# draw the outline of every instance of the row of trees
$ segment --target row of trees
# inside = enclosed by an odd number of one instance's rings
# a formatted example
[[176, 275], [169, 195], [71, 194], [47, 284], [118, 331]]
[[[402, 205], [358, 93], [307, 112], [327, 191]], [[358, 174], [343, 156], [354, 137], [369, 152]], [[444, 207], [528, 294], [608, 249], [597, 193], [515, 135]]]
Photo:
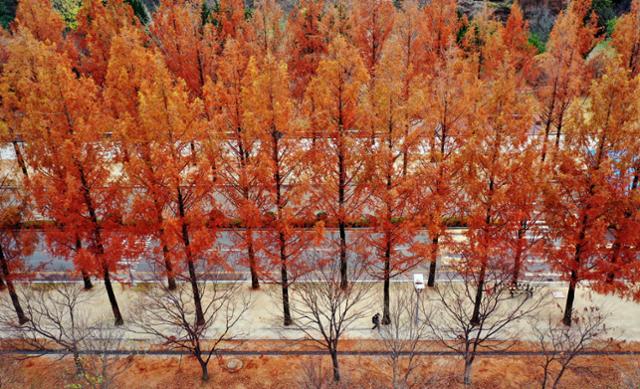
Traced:
[[[77, 16], [77, 28], [68, 28], [46, 0], [21, 1], [11, 30], [2, 34], [2, 137], [15, 150], [17, 167], [2, 172], [12, 184], [3, 186], [2, 281], [11, 294], [20, 321], [26, 321], [12, 282], [20, 273], [20, 259], [32, 250], [33, 240], [15, 232], [33, 218], [43, 220], [47, 247], [52, 253], [71, 259], [90, 289], [92, 275], [103, 279], [117, 325], [124, 323], [111, 280], [123, 258], [149, 256], [163, 267], [169, 289], [176, 289], [176, 275], [187, 274], [199, 325], [205, 322], [196, 268], [201, 263], [229, 266], [214, 239], [220, 227], [233, 227], [235, 248], [241, 250], [255, 289], [261, 278], [281, 283], [284, 325], [292, 323], [288, 288], [297, 278], [335, 260], [340, 264], [341, 288], [348, 288], [349, 261], [367, 265], [368, 271], [384, 281], [384, 323], [389, 323], [390, 279], [423, 261], [431, 261], [428, 285], [433, 287], [442, 245], [462, 258], [454, 267], [461, 275], [477, 279], [473, 318], [477, 323], [487, 283], [496, 270], [511, 274], [514, 286], [522, 276], [528, 258], [540, 257], [569, 282], [564, 321], [569, 326], [576, 286], [585, 279], [593, 289], [639, 298], [634, 282], [638, 277], [638, 90], [640, 58], [640, 2], [634, 1], [631, 12], [618, 20], [613, 36], [604, 42], [589, 0], [576, 0], [558, 16], [545, 53], [538, 55], [527, 39], [527, 24], [516, 4], [504, 26], [485, 13], [471, 21], [457, 16], [453, 0], [435, 0], [422, 8], [409, 1], [397, 9], [388, 1], [371, 0], [354, 3], [303, 1], [286, 17], [272, 0], [246, 11], [241, 1], [222, 1], [213, 10], [198, 2], [166, 1], [144, 25], [123, 1], [86, 0]], [[451, 241], [445, 231], [455, 218], [467, 227], [465, 242]], [[332, 248], [311, 261], [305, 253], [321, 243]], [[347, 227], [360, 223], [373, 228], [370, 234], [353, 234]], [[323, 227], [336, 227], [336, 238], [327, 239]], [[427, 232], [428, 242], [418, 238], [420, 230]], [[157, 246], [144, 244], [151, 237]]]
[[[4, 344], [12, 349], [58, 353], [73, 358], [73, 366], [67, 380], [89, 387], [117, 387], [117, 376], [131, 365], [130, 347], [125, 347], [129, 335], [149, 337], [162, 343], [163, 347], [189, 355], [200, 365], [202, 381], [210, 380], [209, 361], [223, 352], [243, 344], [236, 339], [246, 336], [251, 324], [243, 316], [252, 303], [241, 282], [199, 284], [203, 305], [204, 323], [199, 323], [188, 283], [181, 283], [173, 290], [160, 281], [140, 289], [130, 308], [132, 321], [125, 329], [107, 326], [104, 319], [98, 320], [86, 310], [96, 297], [95, 292], [84, 291], [76, 284], [31, 285], [19, 290], [29, 321], [23, 325], [16, 321], [9, 300], [0, 300], [0, 328], [7, 337]], [[594, 306], [580, 311], [571, 328], [555, 320], [554, 309], [548, 310], [549, 298], [544, 293], [512, 295], [510, 288], [510, 274], [502, 274], [490, 279], [491, 291], [482, 301], [477, 320], [473, 316], [477, 278], [467, 278], [460, 283], [443, 283], [428, 301], [406, 284], [398, 287], [390, 305], [391, 322], [374, 332], [389, 368], [390, 387], [397, 388], [451, 383], [450, 373], [428, 371], [421, 361], [426, 355], [440, 352], [432, 350], [434, 341], [446, 348], [445, 352], [460, 356], [463, 362], [460, 372], [466, 386], [472, 383], [474, 362], [485, 352], [501, 353], [524, 340], [531, 341], [541, 358], [537, 359], [541, 372], [540, 385], [542, 389], [558, 387], [565, 373], [580, 365], [576, 358], [586, 353], [604, 352], [615, 343], [606, 337], [605, 316]], [[322, 363], [316, 360], [311, 368], [304, 369], [301, 384], [307, 387], [330, 387], [329, 381], [344, 381], [341, 366], [342, 340], [347, 332], [358, 328], [369, 317], [373, 283], [350, 282], [346, 288], [342, 288], [339, 262], [335, 261], [319, 271], [319, 281], [295, 284], [292, 306], [294, 324], [307, 339], [316, 344], [331, 357], [331, 374], [322, 374]], [[365, 267], [350, 266], [349, 278], [358, 281], [365, 273]], [[221, 269], [210, 268], [199, 272], [216, 272]], [[529, 329], [527, 338], [523, 336], [522, 329]], [[375, 387], [386, 387], [380, 381]]]

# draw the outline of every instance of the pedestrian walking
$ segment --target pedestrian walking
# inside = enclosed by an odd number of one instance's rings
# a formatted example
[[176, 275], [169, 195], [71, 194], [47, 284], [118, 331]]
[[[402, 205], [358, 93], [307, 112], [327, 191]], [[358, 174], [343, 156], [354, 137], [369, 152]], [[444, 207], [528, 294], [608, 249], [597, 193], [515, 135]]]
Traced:
[[380, 315], [381, 314], [377, 313], [372, 317], [372, 322], [374, 325], [372, 329], [373, 330], [378, 329], [379, 331], [380, 325]]

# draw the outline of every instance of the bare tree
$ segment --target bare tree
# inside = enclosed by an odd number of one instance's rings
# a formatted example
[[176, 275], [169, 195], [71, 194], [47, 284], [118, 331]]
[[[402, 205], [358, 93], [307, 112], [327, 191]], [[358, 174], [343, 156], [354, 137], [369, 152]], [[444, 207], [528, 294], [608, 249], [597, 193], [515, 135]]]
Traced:
[[239, 282], [222, 283], [215, 281], [211, 282], [200, 282], [198, 288], [201, 292], [204, 321], [199, 324], [196, 319], [195, 308], [188, 289], [184, 284], [179, 284], [175, 290], [171, 290], [159, 282], [146, 289], [133, 309], [134, 324], [132, 331], [150, 335], [161, 340], [168, 346], [174, 349], [187, 351], [196, 358], [200, 365], [202, 372], [202, 381], [209, 381], [208, 363], [217, 351], [222, 342], [234, 339], [233, 329], [250, 305], [249, 297], [243, 290]]
[[[411, 388], [424, 383], [423, 377], [417, 378], [414, 373], [418, 365], [417, 356], [422, 344], [430, 331], [426, 320], [426, 307], [422, 298], [413, 288], [408, 287], [398, 292], [393, 300], [390, 309], [390, 324], [382, 327], [380, 333], [383, 345], [388, 353], [388, 362], [391, 368], [392, 387], [396, 389], [405, 388]], [[401, 362], [406, 361], [406, 366]]]
[[575, 358], [586, 351], [593, 351], [602, 350], [610, 343], [610, 339], [603, 339], [607, 331], [605, 324], [606, 316], [602, 314], [597, 307], [587, 307], [578, 315], [574, 315], [572, 326], [567, 326], [550, 317], [547, 321], [533, 321], [532, 328], [544, 357], [542, 365], [543, 373], [541, 388], [546, 389], [550, 383], [553, 389], [557, 388], [561, 379], [567, 370], [571, 369], [575, 362]]
[[21, 347], [28, 347], [35, 350], [48, 350], [55, 349], [61, 352], [62, 357], [72, 355], [74, 362], [77, 376], [84, 375], [84, 367], [81, 357], [82, 342], [90, 335], [86, 319], [80, 314], [80, 304], [91, 296], [91, 292], [84, 291], [73, 284], [26, 285], [19, 291], [25, 315], [27, 319], [24, 323], [14, 320], [11, 307], [4, 300], [0, 302], [0, 323], [3, 331]]
[[349, 328], [359, 319], [365, 316], [368, 305], [364, 303], [370, 289], [370, 283], [357, 283], [363, 274], [362, 267], [355, 265], [350, 267], [349, 275], [352, 282], [343, 285], [340, 263], [332, 260], [324, 266], [320, 267], [316, 274], [319, 278], [318, 282], [300, 282], [296, 288], [296, 298], [292, 307], [295, 319], [294, 324], [309, 338], [327, 350], [331, 356], [334, 382], [340, 381], [340, 371], [338, 358], [339, 344], [340, 339], [345, 332]]
[[[493, 271], [489, 268], [481, 284], [475, 276], [465, 276], [460, 284], [450, 279], [448, 283], [443, 283], [435, 289], [436, 300], [427, 317], [427, 323], [435, 339], [449, 349], [461, 355], [464, 360], [464, 385], [470, 385], [472, 380], [472, 368], [478, 352], [482, 350], [506, 350], [514, 344], [515, 336], [511, 327], [537, 310], [544, 298], [533, 298], [531, 294], [525, 293], [512, 298], [509, 289], [511, 282], [509, 272]], [[476, 302], [476, 291], [478, 285], [482, 285], [484, 296], [479, 305]]]
[[[27, 348], [32, 350], [61, 352], [61, 357], [72, 356], [75, 368], [75, 376], [71, 380], [84, 386], [104, 389], [112, 387], [112, 374], [110, 368], [126, 356], [126, 352], [115, 355], [108, 355], [107, 350], [118, 350], [124, 336], [123, 331], [112, 329], [103, 324], [107, 319], [91, 321], [82, 313], [82, 307], [95, 294], [79, 288], [76, 284], [57, 283], [43, 285], [26, 285], [20, 289], [20, 299], [23, 303], [25, 315], [27, 319], [25, 323], [16, 322], [11, 314], [11, 307], [5, 302], [0, 303], [0, 329], [9, 335], [16, 348]], [[101, 364], [96, 364], [99, 358]]]
[[123, 342], [125, 338], [125, 333], [123, 329], [116, 327], [114, 328], [103, 324], [109, 320], [105, 318], [98, 324], [92, 325], [90, 329], [90, 336], [83, 341], [83, 349], [92, 355], [83, 358], [84, 378], [85, 386], [97, 389], [106, 389], [119, 387], [116, 383], [116, 379], [130, 367], [133, 361], [133, 356], [124, 352]]

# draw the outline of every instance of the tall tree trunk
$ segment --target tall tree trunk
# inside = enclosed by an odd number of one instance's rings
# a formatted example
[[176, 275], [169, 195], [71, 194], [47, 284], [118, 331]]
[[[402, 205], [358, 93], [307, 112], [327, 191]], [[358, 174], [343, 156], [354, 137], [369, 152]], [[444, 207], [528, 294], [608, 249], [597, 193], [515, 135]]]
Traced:
[[113, 289], [112, 284], [110, 278], [110, 273], [107, 264], [103, 264], [103, 277], [105, 285], [110, 303], [115, 319], [115, 325], [118, 326], [123, 325], [124, 323]]
[[284, 233], [280, 231], [279, 236], [280, 255], [281, 267], [281, 280], [282, 292], [283, 308], [284, 320], [283, 324], [286, 326], [292, 324], [292, 320], [290, 310], [289, 296], [288, 283], [288, 277], [286, 257], [286, 242]]
[[474, 303], [474, 308], [471, 320], [471, 324], [478, 325], [480, 321], [479, 319], [481, 302], [482, 300], [483, 290], [485, 281], [486, 267], [486, 263], [483, 263], [481, 267], [475, 298]]
[[439, 248], [439, 236], [437, 233], [432, 240], [431, 255], [430, 262], [428, 279], [427, 284], [430, 287], [434, 287], [435, 285], [437, 265], [437, 259]]
[[348, 277], [347, 258], [346, 227], [344, 221], [341, 220], [339, 223], [339, 234], [340, 242], [339, 247], [340, 269], [340, 278], [341, 276], [340, 287], [345, 290], [348, 286]]
[[2, 269], [2, 275], [5, 282], [17, 316], [18, 320], [21, 325], [29, 321], [27, 317], [26, 317], [22, 308], [20, 304], [19, 299], [12, 281], [10, 275], [10, 271], [6, 257], [5, 257], [3, 248], [0, 245], [0, 266]]
[[12, 141], [17, 162], [25, 178], [28, 177], [28, 172], [26, 164], [18, 143], [14, 138]]
[[85, 290], [89, 290], [93, 288], [93, 284], [92, 284], [90, 276], [86, 271], [82, 270], [81, 269], [81, 273], [83, 280], [83, 287]]
[[346, 289], [348, 287], [347, 262], [347, 255], [346, 230], [344, 210], [345, 195], [346, 175], [344, 163], [344, 157], [341, 150], [338, 158], [339, 162], [339, 177], [338, 190], [339, 212], [339, 236], [340, 240], [339, 247], [340, 271], [341, 277], [341, 281], [340, 285], [342, 289]]
[[576, 268], [571, 271], [567, 296], [562, 323], [570, 327], [572, 323], [572, 315], [575, 296], [575, 291], [578, 280], [578, 275], [577, 270], [581, 263], [582, 247], [586, 234], [588, 219], [588, 215], [586, 211], [582, 219], [582, 224], [578, 239], [579, 239], [575, 249], [574, 260]]
[[188, 266], [189, 278], [192, 290], [194, 301], [195, 310], [196, 316], [196, 325], [200, 326], [205, 324], [205, 321], [202, 307], [201, 298], [199, 291], [196, 272], [194, 263], [189, 257], [188, 262]]
[[[108, 264], [104, 260], [104, 256], [105, 252], [101, 235], [101, 227], [99, 223], [96, 211], [91, 194], [91, 189], [87, 180], [84, 168], [78, 159], [74, 156], [73, 161], [79, 175], [81, 186], [81, 191], [85, 205], [89, 214], [90, 220], [93, 225], [93, 235], [98, 257], [101, 262], [105, 285], [114, 316], [116, 326], [122, 325], [124, 322], [118, 306], [116, 298], [111, 284]], [[68, 133], [73, 136], [73, 121], [65, 105], [64, 110], [64, 114], [66, 118], [68, 127]], [[64, 101], [61, 91], [60, 92], [61, 101]]]
[[251, 288], [255, 290], [259, 289], [259, 281], [258, 274], [256, 266], [256, 259], [254, 246], [253, 239], [253, 230], [248, 226], [246, 231], [247, 237], [247, 251], [251, 276]]
[[188, 266], [189, 278], [193, 294], [196, 319], [196, 324], [200, 326], [205, 324], [205, 322], [197, 280], [197, 277], [191, 251], [188, 227], [184, 220], [186, 213], [183, 195], [179, 186], [177, 189], [177, 195], [179, 215], [182, 221], [182, 238], [185, 248], [185, 252]]
[[275, 169], [273, 176], [275, 187], [278, 227], [279, 254], [281, 267], [281, 280], [283, 311], [283, 324], [286, 326], [292, 324], [292, 320], [290, 311], [289, 294], [289, 287], [287, 264], [287, 255], [286, 248], [287, 238], [283, 230], [283, 216], [284, 202], [282, 196], [282, 178], [280, 172], [280, 164], [279, 141], [282, 135], [274, 126], [272, 122], [271, 130], [272, 142], [272, 162], [274, 163]]
[[560, 147], [560, 140], [562, 133], [563, 118], [564, 114], [562, 113], [561, 113], [558, 119], [558, 126], [557, 126], [555, 142], [554, 149], [554, 153], [558, 154], [557, 153]]
[[572, 317], [573, 307], [575, 296], [575, 292], [577, 281], [577, 275], [575, 270], [571, 272], [571, 277], [570, 275], [569, 285], [566, 302], [565, 304], [564, 313], [562, 321], [566, 326], [571, 326], [572, 322]]
[[390, 239], [391, 238], [387, 237], [384, 260], [384, 270], [383, 275], [384, 279], [383, 290], [383, 313], [382, 324], [387, 325], [391, 323], [390, 310], [390, 266], [391, 246]]

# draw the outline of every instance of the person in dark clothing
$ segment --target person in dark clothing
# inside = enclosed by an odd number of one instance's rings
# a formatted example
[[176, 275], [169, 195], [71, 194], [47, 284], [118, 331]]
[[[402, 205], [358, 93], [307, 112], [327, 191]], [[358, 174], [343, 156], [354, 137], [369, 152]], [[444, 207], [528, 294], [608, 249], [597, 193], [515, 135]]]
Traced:
[[372, 322], [374, 325], [372, 329], [372, 330], [377, 329], [379, 329], [380, 323], [380, 315], [381, 314], [377, 313], [372, 317]]

